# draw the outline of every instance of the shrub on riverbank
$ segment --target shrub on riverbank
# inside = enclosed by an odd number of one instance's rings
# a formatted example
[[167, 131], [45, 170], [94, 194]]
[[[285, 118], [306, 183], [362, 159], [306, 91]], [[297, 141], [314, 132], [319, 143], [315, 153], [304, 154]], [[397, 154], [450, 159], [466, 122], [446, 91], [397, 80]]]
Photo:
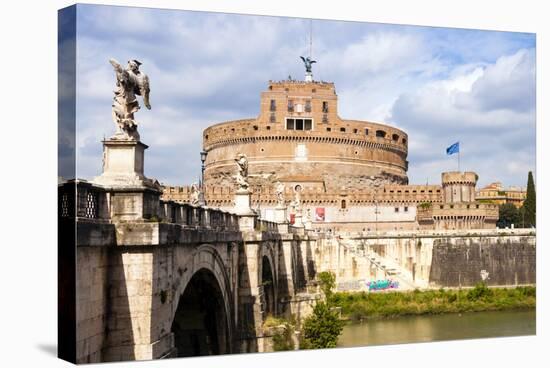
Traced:
[[405, 315], [452, 313], [479, 311], [494, 311], [498, 310], [534, 308], [536, 304], [536, 287], [490, 288], [483, 284], [479, 284], [474, 288], [466, 290], [435, 290], [404, 292], [372, 292], [350, 293], [342, 292], [334, 293], [330, 299], [331, 305], [342, 307], [342, 317], [353, 320], [394, 317]]
[[312, 315], [306, 318], [303, 324], [303, 339], [300, 345], [300, 349], [334, 348], [343, 329], [343, 322], [339, 317], [338, 313], [331, 309], [327, 303], [320, 301], [315, 305]]

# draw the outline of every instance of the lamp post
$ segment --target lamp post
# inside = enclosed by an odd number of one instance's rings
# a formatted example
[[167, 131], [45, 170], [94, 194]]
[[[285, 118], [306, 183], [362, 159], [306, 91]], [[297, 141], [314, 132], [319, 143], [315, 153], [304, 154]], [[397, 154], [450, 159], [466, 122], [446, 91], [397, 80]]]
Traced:
[[206, 151], [202, 151], [200, 152], [201, 166], [201, 191], [202, 195], [201, 202], [205, 203], [204, 184], [204, 179], [205, 163], [207, 155], [207, 153]]

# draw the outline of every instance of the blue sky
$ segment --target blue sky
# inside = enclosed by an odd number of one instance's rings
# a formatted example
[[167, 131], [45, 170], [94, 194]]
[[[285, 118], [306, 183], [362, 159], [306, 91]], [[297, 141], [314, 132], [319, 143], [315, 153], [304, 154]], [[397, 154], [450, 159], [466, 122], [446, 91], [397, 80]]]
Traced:
[[303, 78], [303, 66], [298, 56], [308, 54], [310, 23], [313, 29], [314, 79], [335, 82], [339, 100], [339, 115], [343, 118], [384, 122], [405, 130], [409, 136], [409, 179], [411, 184], [440, 183], [440, 172], [456, 169], [456, 157], [445, 156], [445, 148], [456, 141], [461, 141], [461, 168], [478, 172], [481, 185], [500, 180], [505, 185], [526, 186], [527, 172], [535, 169], [535, 34], [333, 21], [275, 17], [88, 5], [78, 5], [77, 18], [77, 177], [91, 179], [101, 173], [102, 138], [114, 134], [114, 125], [111, 119], [111, 104], [115, 78], [108, 58], [114, 58], [124, 63], [129, 59], [139, 59], [143, 64], [141, 69], [150, 76], [152, 110], [141, 109], [136, 115], [142, 140], [151, 147], [146, 151], [146, 175], [172, 185], [190, 184], [199, 178], [202, 130], [210, 125], [227, 120], [254, 117], [259, 114], [259, 97], [270, 79]]

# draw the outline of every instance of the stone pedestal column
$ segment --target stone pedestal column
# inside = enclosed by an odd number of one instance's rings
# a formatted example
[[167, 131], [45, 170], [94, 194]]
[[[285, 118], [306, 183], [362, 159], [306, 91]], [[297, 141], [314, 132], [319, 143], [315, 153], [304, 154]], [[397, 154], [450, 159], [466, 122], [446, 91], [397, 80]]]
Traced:
[[301, 209], [297, 209], [295, 215], [295, 221], [293, 226], [298, 229], [299, 234], [304, 232], [304, 227], [302, 210]]
[[278, 225], [278, 229], [279, 233], [288, 233], [288, 228], [289, 224], [287, 212], [287, 208], [284, 206], [277, 206], [274, 211], [274, 220]]
[[104, 187], [109, 191], [110, 205], [110, 215], [113, 220], [138, 220], [157, 216], [159, 212], [159, 199], [162, 191], [159, 183], [145, 177], [144, 172], [144, 151], [149, 147], [138, 140], [116, 138], [112, 137], [103, 141], [103, 173], [92, 181]]
[[242, 231], [253, 231], [255, 228], [255, 222], [257, 215], [250, 207], [250, 202], [251, 191], [244, 189], [239, 189], [235, 194], [235, 212], [239, 217], [239, 229]]

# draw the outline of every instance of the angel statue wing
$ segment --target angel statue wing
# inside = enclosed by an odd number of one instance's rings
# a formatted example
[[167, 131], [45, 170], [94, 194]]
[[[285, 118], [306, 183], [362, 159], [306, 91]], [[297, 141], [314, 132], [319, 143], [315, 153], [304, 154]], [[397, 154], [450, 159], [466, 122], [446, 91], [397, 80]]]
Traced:
[[140, 93], [142, 95], [144, 103], [147, 109], [151, 109], [150, 101], [149, 100], [150, 88], [149, 79], [147, 75], [143, 74], [143, 78], [141, 79], [139, 87]]
[[306, 59], [302, 56], [300, 56], [300, 57], [304, 63], [306, 63]]
[[121, 66], [119, 62], [114, 59], [110, 58], [112, 59], [109, 59], [110, 64], [113, 66], [116, 72], [121, 73], [123, 72], [123, 68]]

